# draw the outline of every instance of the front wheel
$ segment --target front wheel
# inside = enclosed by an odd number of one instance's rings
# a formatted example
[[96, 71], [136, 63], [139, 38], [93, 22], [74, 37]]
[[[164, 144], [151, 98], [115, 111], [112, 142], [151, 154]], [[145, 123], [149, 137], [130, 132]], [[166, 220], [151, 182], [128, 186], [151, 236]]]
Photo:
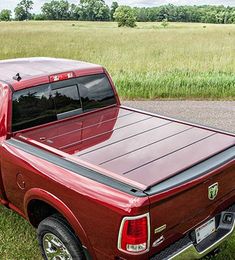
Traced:
[[41, 248], [42, 254], [45, 260], [84, 260], [85, 258], [83, 253], [82, 248], [78, 240], [67, 223], [65, 219], [58, 215], [54, 215], [47, 218], [40, 223], [37, 231], [38, 235], [39, 244]]

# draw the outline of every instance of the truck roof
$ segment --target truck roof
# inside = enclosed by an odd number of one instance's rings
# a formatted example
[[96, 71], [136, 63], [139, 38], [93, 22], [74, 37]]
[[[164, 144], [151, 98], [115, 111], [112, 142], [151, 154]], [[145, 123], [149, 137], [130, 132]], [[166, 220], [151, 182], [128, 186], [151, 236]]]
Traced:
[[[30, 86], [29, 84], [33, 85], [42, 84], [46, 84], [49, 80], [48, 76], [59, 73], [71, 71], [76, 72], [83, 71], [98, 70], [102, 69], [102, 66], [85, 62], [73, 60], [57, 58], [36, 57], [32, 58], [24, 58], [4, 60], [0, 61], [0, 80], [4, 81], [12, 85], [15, 90], [23, 89]], [[22, 80], [19, 82], [13, 78], [18, 72]]]

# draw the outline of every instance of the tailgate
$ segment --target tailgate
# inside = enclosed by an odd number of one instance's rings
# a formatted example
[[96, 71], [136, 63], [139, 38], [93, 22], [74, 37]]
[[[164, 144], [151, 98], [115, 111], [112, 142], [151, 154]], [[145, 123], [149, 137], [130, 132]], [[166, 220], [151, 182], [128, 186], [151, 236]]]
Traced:
[[151, 206], [150, 210], [152, 234], [152, 239], [153, 243], [163, 235], [165, 239], [163, 245], [175, 237], [177, 239], [189, 231], [215, 215], [234, 203], [235, 199], [235, 146], [225, 151], [196, 166], [193, 167], [152, 188], [147, 191], [150, 197]]

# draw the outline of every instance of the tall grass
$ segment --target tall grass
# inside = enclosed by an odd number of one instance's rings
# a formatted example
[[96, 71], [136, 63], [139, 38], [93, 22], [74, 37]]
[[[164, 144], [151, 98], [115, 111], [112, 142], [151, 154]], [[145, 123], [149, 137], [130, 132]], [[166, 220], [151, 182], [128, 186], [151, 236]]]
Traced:
[[235, 25], [209, 25], [193, 24], [174, 23], [164, 30], [158, 23], [139, 23], [137, 28], [133, 29], [123, 28], [117, 28], [116, 23], [68, 22], [14, 22], [8, 23], [0, 22], [0, 59], [35, 56], [48, 56], [70, 58], [87, 61], [104, 65], [112, 75], [122, 98], [136, 99], [141, 98], [169, 98], [228, 99], [235, 100]]

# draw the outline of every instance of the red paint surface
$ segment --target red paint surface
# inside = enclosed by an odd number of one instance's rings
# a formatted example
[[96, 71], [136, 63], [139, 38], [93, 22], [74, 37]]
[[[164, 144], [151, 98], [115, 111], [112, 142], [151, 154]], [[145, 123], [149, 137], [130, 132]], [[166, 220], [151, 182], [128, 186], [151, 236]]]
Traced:
[[[32, 200], [39, 199], [56, 208], [69, 222], [82, 242], [88, 249], [94, 259], [112, 259], [116, 256], [120, 256], [126, 259], [145, 259], [175, 241], [188, 231], [194, 228], [235, 202], [235, 164], [234, 160], [197, 179], [162, 193], [148, 197], [139, 198], [69, 171], [7, 144], [4, 140], [12, 138], [11, 127], [11, 90], [7, 83], [0, 83], [0, 203], [7, 205], [26, 218], [28, 218], [27, 205]], [[235, 138], [234, 134], [228, 134], [157, 115], [137, 111], [127, 108], [121, 107], [118, 99], [118, 105], [99, 110], [13, 134], [15, 138], [87, 167], [94, 169], [103, 174], [143, 190], [152, 185], [159, 182], [212, 156], [235, 144]], [[78, 76], [102, 72], [106, 71], [100, 66], [64, 60], [49, 60], [27, 59], [14, 61], [0, 62], [0, 78], [12, 84], [15, 90], [48, 82], [50, 75], [62, 72], [72, 71]], [[154, 229], [167, 223], [167, 228], [163, 233], [165, 240], [163, 244], [157, 248], [151, 248], [149, 253], [139, 256], [132, 256], [119, 252], [117, 248], [118, 233], [121, 221], [124, 216], [134, 216], [150, 212], [151, 234], [150, 245], [163, 234], [154, 235]], [[220, 189], [218, 196], [215, 201], [208, 200], [208, 186], [219, 181]], [[12, 72], [20, 72], [23, 78], [21, 82], [12, 81]], [[16, 180], [20, 173], [20, 181], [25, 183], [25, 189], [20, 188]]]

